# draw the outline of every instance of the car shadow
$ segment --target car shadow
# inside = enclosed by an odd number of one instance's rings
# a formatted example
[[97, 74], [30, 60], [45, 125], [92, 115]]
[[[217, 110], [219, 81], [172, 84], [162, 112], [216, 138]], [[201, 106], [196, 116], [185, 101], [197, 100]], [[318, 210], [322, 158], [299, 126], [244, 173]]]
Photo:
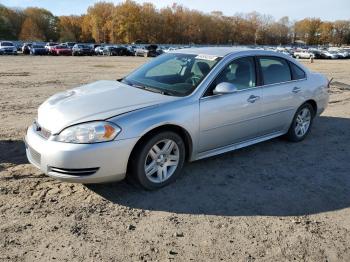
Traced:
[[25, 146], [24, 142], [21, 140], [0, 140], [0, 171], [2, 170], [2, 166], [1, 164], [7, 163], [11, 164], [15, 164], [15, 165], [28, 163], [28, 161], [26, 157]]
[[306, 215], [336, 210], [350, 207], [350, 119], [330, 117], [321, 117], [315, 122], [311, 132], [307, 139], [299, 143], [291, 143], [279, 138], [219, 156], [187, 164], [181, 177], [174, 183], [160, 190], [151, 192], [142, 190], [125, 182], [86, 186], [91, 190], [113, 203], [133, 208], [191, 214], [217, 215], [224, 216], [281, 216]]

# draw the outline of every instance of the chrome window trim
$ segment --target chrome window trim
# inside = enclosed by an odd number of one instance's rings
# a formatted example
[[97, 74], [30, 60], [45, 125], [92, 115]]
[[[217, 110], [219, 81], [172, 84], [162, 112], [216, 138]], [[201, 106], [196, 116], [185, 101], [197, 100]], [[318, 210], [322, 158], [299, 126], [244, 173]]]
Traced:
[[[214, 69], [216, 69], [220, 71], [216, 73], [215, 74], [215, 75], [211, 77], [210, 82], [205, 89], [201, 96], [199, 100], [203, 100], [210, 97], [215, 97], [222, 96], [222, 94], [208, 96], [204, 96], [206, 92], [210, 86], [216, 78], [228, 64], [237, 59], [247, 57], [255, 57], [264, 56], [266, 55], [254, 54], [244, 54], [237, 56], [236, 55], [238, 54], [231, 54], [223, 58], [221, 62], [225, 64], [221, 65], [220, 61], [217, 65], [218, 67]], [[308, 73], [302, 68], [294, 63], [289, 59], [287, 59], [281, 56], [275, 56], [271, 55], [269, 56], [274, 57], [286, 60], [287, 63], [292, 63], [300, 68], [300, 69], [304, 71], [306, 77], [301, 79], [293, 80], [265, 85], [265, 84], [241, 90], [239, 90], [233, 94], [239, 93], [243, 91], [254, 90], [260, 88], [265, 88], [273, 86], [287, 84], [291, 83], [304, 81], [308, 80]], [[201, 83], [204, 84], [205, 80]], [[226, 63], [225, 60], [229, 60]], [[207, 81], [210, 79], [204, 79]]]
[[268, 87], [272, 86], [279, 85], [287, 84], [295, 82], [305, 81], [308, 79], [306, 78], [302, 78], [304, 79], [300, 79], [288, 81], [275, 83], [266, 85], [262, 85], [260, 86], [261, 88]]

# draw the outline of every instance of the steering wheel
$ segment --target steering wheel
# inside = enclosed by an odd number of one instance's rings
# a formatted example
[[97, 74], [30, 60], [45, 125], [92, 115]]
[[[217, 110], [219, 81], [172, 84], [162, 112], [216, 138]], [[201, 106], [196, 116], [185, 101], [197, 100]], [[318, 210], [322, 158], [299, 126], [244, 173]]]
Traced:
[[192, 84], [194, 86], [196, 86], [198, 82], [202, 79], [202, 76], [197, 75], [193, 75], [191, 78]]

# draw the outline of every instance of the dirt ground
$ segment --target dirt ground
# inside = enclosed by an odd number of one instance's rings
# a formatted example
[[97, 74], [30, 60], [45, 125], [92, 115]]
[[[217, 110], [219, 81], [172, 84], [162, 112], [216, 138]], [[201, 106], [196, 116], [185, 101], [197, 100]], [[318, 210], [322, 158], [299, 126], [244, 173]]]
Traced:
[[63, 90], [101, 79], [117, 79], [144, 62], [145, 58], [107, 57], [0, 57], [0, 261], [235, 261], [350, 261], [350, 60], [304, 62], [311, 68], [336, 79], [331, 89], [331, 101], [328, 109], [315, 123], [309, 137], [302, 143], [290, 143], [280, 138], [216, 157], [188, 164], [184, 169], [182, 177], [174, 184], [156, 192], [146, 192], [124, 182], [111, 184], [86, 186], [59, 182], [47, 177], [27, 162], [22, 140], [26, 128], [35, 117], [37, 108], [48, 96]]

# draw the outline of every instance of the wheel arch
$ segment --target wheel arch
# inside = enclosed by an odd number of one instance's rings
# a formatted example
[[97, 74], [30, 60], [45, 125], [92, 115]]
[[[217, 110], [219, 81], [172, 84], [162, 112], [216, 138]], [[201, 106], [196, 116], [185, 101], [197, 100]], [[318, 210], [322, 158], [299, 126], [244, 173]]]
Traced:
[[311, 99], [308, 100], [303, 103], [303, 105], [306, 104], [310, 104], [312, 107], [314, 111], [314, 116], [318, 115], [317, 114], [318, 106], [317, 107], [317, 102], [315, 100]]
[[164, 124], [153, 128], [142, 135], [133, 148], [129, 157], [127, 167], [127, 173], [128, 173], [130, 165], [131, 159], [138, 150], [139, 147], [148, 139], [156, 134], [161, 133], [159, 132], [171, 131], [179, 135], [183, 139], [185, 146], [185, 157], [186, 161], [190, 160], [192, 155], [193, 145], [193, 141], [191, 136], [189, 132], [184, 128], [178, 125], [174, 124]]

